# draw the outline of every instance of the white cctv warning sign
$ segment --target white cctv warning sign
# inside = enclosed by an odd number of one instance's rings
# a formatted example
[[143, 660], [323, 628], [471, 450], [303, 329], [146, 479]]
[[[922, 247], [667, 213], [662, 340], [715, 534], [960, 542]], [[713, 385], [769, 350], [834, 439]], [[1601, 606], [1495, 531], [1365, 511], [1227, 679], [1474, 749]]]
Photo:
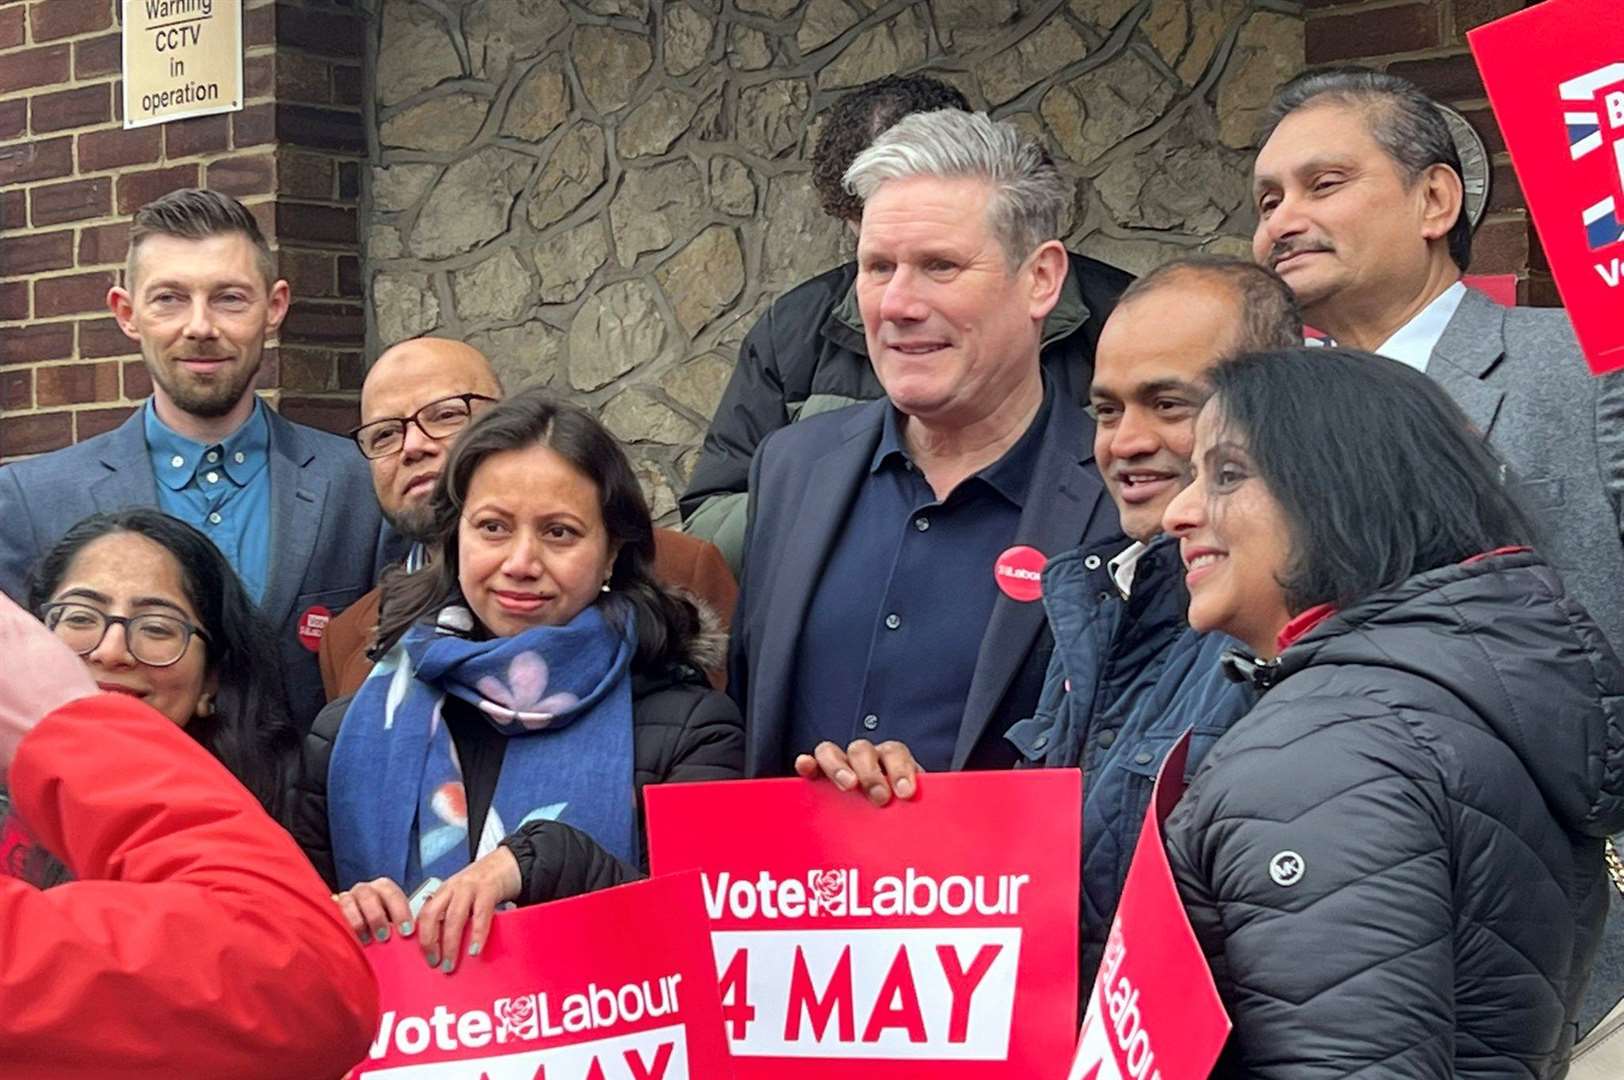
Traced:
[[243, 104], [242, 0], [123, 0], [124, 127], [131, 128], [197, 116], [240, 110]]

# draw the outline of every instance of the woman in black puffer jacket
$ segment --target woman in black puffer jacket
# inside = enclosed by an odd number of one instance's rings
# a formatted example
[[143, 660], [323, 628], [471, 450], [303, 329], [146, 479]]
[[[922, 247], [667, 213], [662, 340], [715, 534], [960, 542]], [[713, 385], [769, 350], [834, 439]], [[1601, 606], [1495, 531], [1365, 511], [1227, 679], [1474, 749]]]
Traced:
[[1235, 1025], [1217, 1077], [1547, 1078], [1565, 1075], [1578, 1008], [1609, 901], [1602, 838], [1624, 826], [1624, 672], [1599, 631], [1528, 544], [1530, 529], [1503, 486], [1501, 468], [1442, 390], [1423, 375], [1394, 362], [1352, 351], [1315, 349], [1253, 355], [1220, 366], [1196, 431], [1196, 481], [1171, 504], [1163, 524], [1179, 538], [1191, 593], [1190, 625], [1235, 636], [1257, 654], [1233, 665], [1267, 692], [1218, 742], [1167, 825], [1169, 855], [1182, 896]]

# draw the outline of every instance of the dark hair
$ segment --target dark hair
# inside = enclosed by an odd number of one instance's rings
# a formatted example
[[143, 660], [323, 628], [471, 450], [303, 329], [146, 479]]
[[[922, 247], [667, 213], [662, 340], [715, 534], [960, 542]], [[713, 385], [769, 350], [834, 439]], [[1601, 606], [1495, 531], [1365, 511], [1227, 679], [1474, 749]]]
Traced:
[[1502, 464], [1453, 401], [1431, 378], [1401, 363], [1352, 349], [1302, 347], [1249, 354], [1216, 365], [1210, 376], [1215, 390], [1209, 401], [1224, 429], [1235, 432], [1255, 470], [1281, 507], [1288, 523], [1290, 557], [1282, 584], [1288, 610], [1294, 614], [1326, 602], [1342, 608], [1414, 576], [1500, 547], [1529, 545], [1533, 530], [1504, 484]]
[[257, 266], [268, 289], [276, 280], [276, 262], [269, 245], [251, 212], [232, 196], [205, 189], [180, 189], [169, 193], [141, 207], [132, 219], [126, 264], [126, 287], [133, 287], [138, 250], [147, 237], [158, 235], [191, 240], [201, 240], [221, 235], [236, 233], [244, 235], [254, 247]]
[[1117, 299], [1120, 305], [1186, 278], [1211, 278], [1221, 282], [1234, 291], [1241, 310], [1241, 322], [1234, 340], [1224, 344], [1226, 351], [1238, 353], [1272, 349], [1290, 349], [1303, 343], [1303, 322], [1295, 295], [1277, 273], [1250, 260], [1214, 254], [1196, 254], [1175, 259], [1159, 266], [1134, 281]]
[[[207, 636], [207, 666], [216, 678], [214, 715], [191, 719], [185, 730], [229, 770], [278, 822], [287, 823], [286, 791], [298, 754], [299, 735], [286, 710], [279, 662], [269, 643], [274, 639], [264, 626], [238, 577], [220, 550], [199, 530], [156, 509], [142, 507], [95, 514], [76, 523], [36, 565], [29, 579], [27, 604], [36, 614], [49, 602], [75, 558], [92, 542], [117, 533], [137, 534], [164, 548], [177, 562], [184, 590]], [[30, 857], [27, 878], [42, 886], [60, 878], [60, 869], [34, 855]]]
[[610, 591], [599, 602], [607, 617], [623, 626], [628, 615], [635, 619], [636, 647], [633, 670], [653, 670], [693, 660], [689, 649], [702, 630], [700, 613], [694, 603], [663, 588], [654, 578], [655, 543], [651, 516], [634, 471], [617, 441], [588, 411], [556, 399], [542, 388], [528, 388], [489, 407], [472, 421], [455, 442], [430, 497], [430, 561], [416, 573], [393, 572], [384, 578], [376, 643], [371, 652], [376, 659], [392, 648], [412, 625], [463, 599], [459, 584], [459, 520], [473, 475], [488, 456], [544, 444], [592, 481], [597, 489], [606, 531], [611, 542], [620, 544], [609, 579]]
[[896, 122], [910, 113], [949, 109], [969, 111], [969, 102], [957, 88], [929, 76], [919, 75], [889, 75], [843, 94], [831, 107], [818, 136], [812, 156], [812, 180], [824, 212], [844, 222], [862, 218], [862, 201], [844, 187], [844, 176], [856, 156]]
[[[1450, 129], [1437, 104], [1410, 81], [1394, 75], [1356, 66], [1338, 66], [1311, 70], [1294, 77], [1278, 90], [1266, 111], [1259, 146], [1267, 140], [1284, 117], [1309, 105], [1332, 104], [1362, 108], [1372, 137], [1403, 172], [1407, 182], [1413, 185], [1429, 167], [1442, 164], [1463, 177], [1463, 166]], [[1447, 237], [1450, 256], [1460, 270], [1465, 272], [1471, 259], [1472, 225], [1463, 197], [1461, 209]]]

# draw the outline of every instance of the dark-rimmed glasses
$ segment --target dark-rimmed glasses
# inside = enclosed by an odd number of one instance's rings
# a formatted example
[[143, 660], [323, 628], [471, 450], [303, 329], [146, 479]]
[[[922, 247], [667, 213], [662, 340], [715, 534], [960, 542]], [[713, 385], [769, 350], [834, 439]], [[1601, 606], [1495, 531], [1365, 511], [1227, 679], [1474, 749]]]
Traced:
[[441, 441], [454, 435], [467, 425], [474, 411], [474, 402], [490, 403], [497, 399], [476, 393], [466, 393], [436, 400], [425, 405], [408, 417], [385, 418], [361, 425], [348, 433], [368, 460], [387, 457], [400, 452], [404, 448], [407, 424], [414, 424], [430, 439]]
[[46, 604], [41, 612], [45, 626], [79, 656], [88, 656], [102, 643], [110, 625], [117, 624], [124, 628], [126, 649], [135, 660], [152, 667], [166, 667], [177, 663], [185, 654], [194, 635], [208, 643], [208, 635], [200, 628], [178, 616], [156, 613], [147, 613], [125, 617], [110, 615], [92, 606], [69, 601]]

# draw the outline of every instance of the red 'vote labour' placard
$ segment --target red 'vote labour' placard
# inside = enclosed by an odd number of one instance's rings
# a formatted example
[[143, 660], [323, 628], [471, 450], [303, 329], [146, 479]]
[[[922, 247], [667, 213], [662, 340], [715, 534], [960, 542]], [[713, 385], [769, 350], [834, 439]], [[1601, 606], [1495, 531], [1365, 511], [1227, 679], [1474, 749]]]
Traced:
[[1624, 206], [1624, 27], [1619, 0], [1551, 0], [1468, 32], [1469, 41], [1562, 298], [1593, 373], [1624, 369], [1624, 364]]
[[732, 1076], [721, 1019], [698, 876], [686, 873], [497, 915], [482, 956], [462, 959], [451, 976], [429, 968], [415, 939], [399, 938], [366, 948], [381, 989], [381, 1022], [368, 1057], [352, 1075], [369, 1080], [723, 1080]]
[[885, 1076], [890, 1080], [1062, 1080], [1075, 1034], [1081, 779], [1075, 769], [923, 776], [917, 798], [879, 808], [824, 781], [788, 779], [646, 788], [651, 865], [658, 873], [699, 868], [722, 988], [723, 1016], [739, 1080]]
[[1189, 737], [1187, 733], [1174, 747], [1161, 768], [1092, 991], [1069, 1080], [1204, 1080], [1209, 1074], [1232, 1027], [1200, 947], [1192, 931], [1173, 880], [1162, 837], [1162, 825], [1183, 792]]

